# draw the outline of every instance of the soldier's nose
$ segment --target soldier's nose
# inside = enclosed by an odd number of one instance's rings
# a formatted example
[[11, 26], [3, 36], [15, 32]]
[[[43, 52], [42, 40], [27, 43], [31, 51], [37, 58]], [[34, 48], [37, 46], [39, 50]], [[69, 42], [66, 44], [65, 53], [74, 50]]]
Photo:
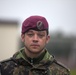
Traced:
[[34, 42], [38, 42], [38, 36], [36, 35], [34, 35], [33, 40]]

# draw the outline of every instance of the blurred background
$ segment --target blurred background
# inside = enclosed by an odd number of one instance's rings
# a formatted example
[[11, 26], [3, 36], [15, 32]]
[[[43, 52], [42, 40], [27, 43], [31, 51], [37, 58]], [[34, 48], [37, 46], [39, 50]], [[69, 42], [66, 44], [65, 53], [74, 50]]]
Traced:
[[46, 17], [46, 18], [48, 21], [49, 25], [49, 29], [50, 33], [49, 34], [51, 37], [50, 41], [47, 46], [46, 46], [48, 50], [50, 53], [50, 54], [54, 55], [57, 60], [61, 62], [69, 68], [70, 68], [71, 72], [71, 75], [76, 75], [76, 0], [0, 0], [0, 61], [11, 57], [12, 55], [22, 47], [23, 47], [23, 43], [21, 41], [21, 36], [20, 38], [21, 32], [21, 25], [24, 20], [28, 17], [32, 15], [40, 15]]

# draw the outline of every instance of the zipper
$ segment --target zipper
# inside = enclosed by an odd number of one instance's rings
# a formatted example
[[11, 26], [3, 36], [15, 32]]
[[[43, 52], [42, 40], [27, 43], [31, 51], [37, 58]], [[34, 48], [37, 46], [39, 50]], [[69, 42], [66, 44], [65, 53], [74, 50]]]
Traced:
[[31, 63], [33, 66], [33, 58], [31, 58]]

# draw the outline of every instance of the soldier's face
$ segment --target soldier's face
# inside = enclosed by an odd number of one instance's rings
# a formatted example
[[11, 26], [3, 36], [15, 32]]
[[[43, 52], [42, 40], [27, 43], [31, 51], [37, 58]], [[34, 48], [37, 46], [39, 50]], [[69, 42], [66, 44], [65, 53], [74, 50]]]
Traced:
[[22, 40], [24, 43], [25, 47], [29, 52], [34, 53], [39, 53], [44, 49], [46, 44], [49, 42], [50, 36], [47, 35], [46, 31], [40, 31], [30, 30], [24, 34], [21, 35], [22, 39]]

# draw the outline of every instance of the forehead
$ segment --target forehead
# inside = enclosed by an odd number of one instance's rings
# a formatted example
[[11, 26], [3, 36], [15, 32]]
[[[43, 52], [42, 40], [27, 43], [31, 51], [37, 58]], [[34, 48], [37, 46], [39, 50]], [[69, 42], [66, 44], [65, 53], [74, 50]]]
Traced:
[[46, 30], [41, 31], [33, 30], [32, 29], [28, 31], [25, 33], [30, 33], [28, 32], [35, 33], [41, 33], [46, 34]]

